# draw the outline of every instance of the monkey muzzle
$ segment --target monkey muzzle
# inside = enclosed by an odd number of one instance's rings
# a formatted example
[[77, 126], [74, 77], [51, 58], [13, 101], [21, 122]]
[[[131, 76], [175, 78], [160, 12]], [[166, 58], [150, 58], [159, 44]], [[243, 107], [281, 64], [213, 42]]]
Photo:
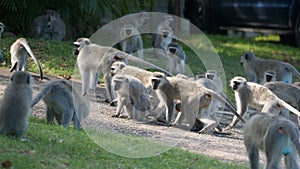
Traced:
[[240, 82], [233, 82], [232, 89], [233, 90], [237, 90], [239, 85], [240, 85]]
[[125, 31], [127, 35], [131, 35], [132, 31], [131, 29], [126, 29]]
[[163, 31], [162, 34], [164, 38], [168, 37], [169, 33], [168, 31]]
[[176, 53], [176, 48], [170, 47], [169, 49], [169, 53], [170, 52], [174, 54]]
[[156, 79], [152, 79], [151, 81], [153, 88], [153, 90], [156, 90], [157, 89], [160, 82], [160, 80]]
[[207, 78], [213, 80], [214, 76], [214, 75], [209, 74], [208, 73]]

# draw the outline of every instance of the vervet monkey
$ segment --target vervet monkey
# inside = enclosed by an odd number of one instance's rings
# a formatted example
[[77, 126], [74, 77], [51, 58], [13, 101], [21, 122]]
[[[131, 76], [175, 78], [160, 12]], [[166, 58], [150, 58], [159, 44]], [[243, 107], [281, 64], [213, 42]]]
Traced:
[[173, 74], [178, 74], [178, 73], [182, 74], [185, 73], [185, 65], [186, 55], [184, 51], [180, 45], [176, 42], [171, 42], [167, 47], [167, 60], [168, 62], [167, 67], [167, 71], [168, 71]]
[[46, 27], [42, 35], [46, 40], [51, 40], [62, 41], [64, 38], [66, 34], [66, 27], [64, 22], [60, 17], [50, 16]]
[[112, 76], [119, 75], [128, 75], [133, 76], [141, 81], [149, 91], [150, 87], [151, 89], [151, 83], [149, 79], [153, 76], [153, 72], [148, 71], [134, 66], [127, 65], [123, 62], [114, 62], [111, 67], [111, 74]]
[[[216, 127], [218, 131], [222, 132], [222, 129], [220, 125], [220, 121], [216, 116], [215, 111], [217, 111], [219, 107], [220, 108], [224, 108], [224, 104], [216, 99], [207, 96], [210, 96], [208, 95], [204, 95], [200, 97], [200, 102], [201, 110], [198, 112], [196, 120], [193, 127], [190, 131], [199, 131], [199, 133], [208, 133], [212, 132], [215, 127]], [[195, 80], [194, 81], [203, 86], [214, 91], [218, 94], [226, 100], [226, 96], [216, 83], [210, 79], [206, 78], [207, 77], [203, 77]], [[180, 77], [188, 80], [192, 80], [180, 74], [177, 74], [176, 77]], [[233, 107], [234, 107], [232, 103], [228, 100], [227, 99], [228, 104], [230, 104], [232, 108]], [[179, 102], [174, 106], [181, 107], [177, 105], [179, 104]], [[175, 109], [180, 112], [180, 108]]]
[[24, 38], [18, 38], [10, 47], [11, 61], [12, 67], [11, 65], [10, 72], [14, 71], [12, 70], [21, 71], [26, 71], [27, 69], [27, 62], [28, 52], [30, 56], [31, 56], [35, 63], [38, 67], [40, 75], [40, 78], [42, 81], [43, 77], [43, 73], [40, 65], [37, 59], [34, 55], [29, 46], [26, 39]]
[[262, 82], [264, 79], [264, 73], [267, 71], [274, 71], [276, 74], [276, 79], [279, 81], [283, 81], [287, 83], [292, 83], [292, 76], [293, 74], [297, 76], [297, 78], [300, 78], [300, 74], [295, 67], [288, 63], [280, 61], [269, 59], [264, 59], [256, 57], [253, 52], [245, 52], [241, 57], [241, 64], [244, 68], [245, 73], [247, 76], [249, 82]]
[[0, 134], [6, 134], [10, 136], [21, 138], [21, 141], [24, 133], [27, 129], [28, 123], [28, 119], [30, 115], [31, 111], [32, 93], [32, 84], [33, 82], [31, 76], [28, 72], [24, 71], [18, 71], [13, 74], [10, 80], [10, 83], [5, 90], [3, 99], [2, 104], [0, 108]]
[[51, 17], [60, 18], [60, 14], [56, 11], [50, 10], [45, 10], [44, 14], [37, 17], [33, 20], [31, 28], [32, 34], [34, 38], [39, 38], [43, 36], [45, 29], [46, 29], [51, 15]]
[[[279, 81], [274, 81], [276, 82], [269, 82], [264, 84], [264, 86], [265, 86], [274, 93], [275, 93], [277, 97], [278, 97], [287, 103], [294, 107], [298, 110], [300, 109], [300, 88], [294, 85]], [[287, 112], [282, 112], [285, 113], [288, 115], [290, 114]]]
[[221, 79], [218, 74], [217, 70], [207, 70], [205, 73], [205, 77], [213, 81], [214, 81], [214, 82], [222, 92], [223, 90], [223, 83]]
[[42, 98], [45, 103], [46, 107], [46, 118], [47, 122], [53, 122], [55, 117], [56, 122], [64, 127], [68, 126], [72, 120], [73, 121], [75, 128], [79, 130], [80, 128], [80, 122], [88, 116], [90, 109], [90, 107], [88, 99], [83, 97], [79, 94], [75, 88], [73, 88], [71, 83], [65, 80], [54, 80], [48, 82], [42, 87], [37, 95], [32, 102], [31, 107], [35, 106]]
[[[156, 46], [160, 44], [160, 42], [157, 43], [159, 36], [161, 36], [165, 29], [166, 30], [171, 31], [173, 35], [174, 22], [174, 18], [170, 15], [164, 15], [162, 19], [158, 25], [156, 29], [156, 33], [152, 34], [152, 46], [154, 47], [158, 47], [160, 46]], [[168, 40], [170, 39], [166, 39], [164, 40]], [[164, 46], [165, 46], [165, 45], [161, 45]], [[161, 38], [160, 40], [162, 40]], [[167, 45], [169, 44], [165, 44]], [[166, 49], [165, 47], [164, 49]]]
[[[174, 105], [174, 100], [181, 100], [181, 112], [175, 120], [174, 124], [180, 124], [184, 117], [186, 118], [190, 125], [194, 124], [195, 117], [198, 113], [201, 105], [201, 97], [211, 97], [227, 104], [227, 101], [215, 92], [211, 90], [204, 87], [196, 82], [190, 81], [186, 79], [175, 77], [167, 77], [163, 74], [159, 72], [155, 72], [150, 80], [152, 84], [152, 88], [156, 93], [160, 101], [160, 103], [154, 111], [155, 112], [163, 112], [161, 111], [164, 107], [166, 110], [166, 119], [169, 124], [173, 113]], [[242, 117], [235, 111], [235, 108], [228, 105], [229, 109], [239, 118], [244, 121]], [[180, 117], [182, 113], [184, 116]]]
[[150, 100], [149, 95], [146, 88], [140, 80], [132, 76], [126, 75], [115, 75], [112, 79], [112, 85], [117, 95], [116, 99], [118, 103], [115, 115], [112, 117], [119, 117], [124, 107], [125, 107], [125, 112], [130, 115], [130, 117], [140, 121], [144, 121], [145, 120], [146, 112], [150, 110]]
[[268, 82], [277, 81], [276, 76], [276, 72], [272, 71], [268, 71], [264, 72], [264, 80], [262, 84], [264, 84]]
[[280, 169], [280, 164], [281, 158], [284, 157], [285, 167], [288, 169], [300, 169], [299, 163], [300, 147], [299, 136], [299, 132], [298, 128], [294, 123], [287, 119], [281, 116], [274, 116], [269, 114], [261, 113], [253, 116], [246, 122], [243, 128], [243, 133], [244, 143], [247, 151], [251, 169], [260, 169], [259, 158], [259, 150], [263, 151], [266, 157], [265, 169]]
[[[237, 112], [242, 116], [247, 112], [248, 108], [248, 106], [262, 112], [267, 113], [273, 113], [278, 114], [281, 112], [282, 108], [285, 108], [297, 115], [300, 116], [300, 112], [279, 98], [270, 90], [266, 87], [262, 85], [252, 82], [247, 82], [246, 78], [241, 77], [237, 76], [231, 80], [230, 85], [235, 94], [236, 103], [237, 107]], [[227, 128], [228, 129], [232, 128], [234, 126], [238, 123], [238, 120], [235, 116], [232, 121]]]
[[132, 25], [128, 24], [126, 24], [121, 28], [120, 35], [122, 41], [120, 41], [121, 50], [127, 53], [132, 54], [135, 52], [137, 52], [139, 58], [143, 59], [143, 43], [142, 38], [137, 28]]
[[101, 46], [90, 42], [89, 38], [79, 38], [74, 44], [73, 54], [77, 56], [77, 61], [80, 73], [83, 81], [82, 88], [82, 94], [83, 96], [87, 94], [88, 88], [90, 85], [90, 88], [95, 90], [98, 80], [98, 75], [101, 71], [104, 75], [104, 80], [106, 89], [108, 96], [109, 103], [114, 97], [111, 88], [111, 66], [113, 62], [118, 61], [125, 61], [129, 60], [152, 67], [165, 72], [171, 75], [171, 74], [157, 66], [138, 58], [113, 48], [105, 46]]

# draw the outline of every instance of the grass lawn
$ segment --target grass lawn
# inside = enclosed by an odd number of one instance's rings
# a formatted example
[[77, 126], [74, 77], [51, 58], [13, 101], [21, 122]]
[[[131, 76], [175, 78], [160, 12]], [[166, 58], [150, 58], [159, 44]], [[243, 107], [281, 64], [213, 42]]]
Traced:
[[[166, 152], [156, 156], [147, 158], [128, 158], [115, 155], [106, 151], [93, 142], [84, 131], [77, 131], [71, 127], [65, 129], [56, 125], [45, 124], [45, 120], [40, 120], [35, 118], [31, 118], [29, 128], [24, 137], [30, 140], [29, 142], [20, 142], [19, 140], [7, 138], [6, 136], [0, 136], [0, 163], [2, 163], [2, 167], [9, 166], [13, 168], [186, 168], [221, 169], [247, 168], [247, 165], [237, 165], [233, 163], [228, 163], [222, 162], [183, 150], [174, 148]], [[236, 75], [244, 75], [242, 67], [239, 64], [239, 59], [243, 52], [253, 50], [258, 57], [271, 58], [286, 61], [292, 64], [300, 70], [300, 49], [282, 45], [277, 43], [278, 37], [272, 36], [267, 38], [261, 37], [251, 39], [237, 38], [233, 38], [217, 35], [209, 35], [208, 37], [211, 41], [222, 62], [225, 71], [226, 81], [227, 83], [223, 86], [228, 86], [229, 80]], [[49, 42], [42, 40], [27, 39], [31, 48], [39, 60], [45, 74], [65, 77], [72, 76], [76, 61], [76, 57], [72, 55], [72, 51], [73, 45], [71, 41], [63, 42]], [[202, 73], [206, 70], [199, 63], [197, 56], [188, 47], [184, 46], [187, 54], [187, 65], [193, 73]], [[9, 46], [13, 43], [14, 39], [3, 39], [1, 46], [2, 51], [8, 62], [4, 67], [10, 67], [10, 61]], [[116, 138], [121, 139], [126, 139], [119, 135], [103, 133], [104, 136], [112, 140]], [[28, 59], [30, 71], [38, 72], [37, 68], [32, 59]], [[201, 43], [197, 41], [197, 34], [190, 40], [195, 46], [204, 47]], [[232, 101], [233, 99], [233, 93], [228, 88], [226, 93]], [[144, 43], [149, 46], [151, 41]]]

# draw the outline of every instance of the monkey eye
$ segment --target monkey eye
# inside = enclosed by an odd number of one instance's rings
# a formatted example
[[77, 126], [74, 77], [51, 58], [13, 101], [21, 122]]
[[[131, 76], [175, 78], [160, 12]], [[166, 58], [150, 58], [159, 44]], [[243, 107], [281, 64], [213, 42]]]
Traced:
[[114, 69], [116, 68], [111, 68], [112, 71], [116, 70]]
[[73, 45], [77, 48], [81, 46], [77, 44], [76, 44]]

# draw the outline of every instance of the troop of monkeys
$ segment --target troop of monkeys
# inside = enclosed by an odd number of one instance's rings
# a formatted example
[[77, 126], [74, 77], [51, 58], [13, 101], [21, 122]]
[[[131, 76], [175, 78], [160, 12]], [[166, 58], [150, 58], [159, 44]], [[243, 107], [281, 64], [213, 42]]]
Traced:
[[[46, 118], [48, 122], [55, 121], [65, 127], [73, 121], [75, 128], [80, 129], [80, 122], [88, 116], [90, 109], [89, 100], [85, 97], [89, 96], [89, 88], [95, 90], [97, 86], [99, 73], [103, 74], [107, 95], [107, 101], [112, 104], [117, 103], [116, 113], [112, 117], [119, 117], [127, 114], [127, 117], [142, 121], [147, 121], [148, 116], [155, 116], [156, 121], [163, 121], [168, 124], [183, 126], [184, 121], [191, 129], [195, 124], [199, 133], [210, 133], [216, 128], [219, 132], [223, 131], [215, 114], [216, 110], [224, 104], [234, 115], [233, 120], [225, 129], [232, 129], [240, 119], [244, 123], [244, 142], [249, 158], [251, 169], [259, 168], [259, 149], [266, 154], [266, 169], [279, 168], [279, 160], [284, 156], [286, 168], [293, 169], [299, 169], [299, 161], [300, 147], [298, 126], [289, 119], [289, 111], [300, 117], [300, 92], [299, 83], [291, 84], [293, 74], [300, 78], [300, 73], [291, 65], [285, 62], [267, 59], [262, 59], [255, 56], [253, 52], [246, 52], [241, 57], [241, 64], [244, 68], [248, 81], [244, 77], [237, 76], [230, 80], [230, 87], [234, 90], [237, 109], [225, 96], [223, 92], [223, 85], [216, 71], [208, 70], [205, 75], [194, 78], [186, 77], [183, 73], [185, 55], [181, 47], [176, 43], [169, 41], [168, 37], [172, 31], [163, 26], [169, 27], [170, 18], [165, 17], [159, 27], [162, 31], [155, 35], [154, 44], [173, 56], [165, 57], [173, 57], [172, 64], [168, 62], [167, 71], [144, 60], [142, 52], [138, 52], [139, 57], [135, 57], [130, 54], [141, 49], [134, 49], [130, 46], [135, 41], [140, 45], [140, 38], [126, 39], [120, 44], [123, 51], [113, 48], [92, 43], [88, 38], [79, 38], [74, 43], [73, 54], [77, 56], [77, 62], [82, 81], [81, 95], [67, 80], [56, 80], [47, 82], [33, 100], [32, 94], [32, 79], [30, 74], [26, 72], [27, 64], [27, 52], [33, 58], [39, 69], [41, 80], [43, 76], [42, 70], [38, 61], [30, 49], [26, 40], [22, 37], [12, 44], [10, 49], [12, 65], [10, 71], [17, 70], [12, 76], [10, 84], [6, 88], [0, 109], [0, 134], [4, 133], [12, 136], [21, 138], [28, 125], [28, 119], [32, 107], [42, 99], [46, 105]], [[128, 64], [128, 60], [155, 68], [158, 72], [151, 72]], [[252, 116], [246, 122], [243, 117], [248, 112], [248, 106], [260, 112]], [[132, 26], [125, 25], [121, 33], [138, 30], [128, 29]], [[177, 114], [174, 121], [172, 119], [175, 110]], [[169, 45], [165, 46], [168, 41]]]

